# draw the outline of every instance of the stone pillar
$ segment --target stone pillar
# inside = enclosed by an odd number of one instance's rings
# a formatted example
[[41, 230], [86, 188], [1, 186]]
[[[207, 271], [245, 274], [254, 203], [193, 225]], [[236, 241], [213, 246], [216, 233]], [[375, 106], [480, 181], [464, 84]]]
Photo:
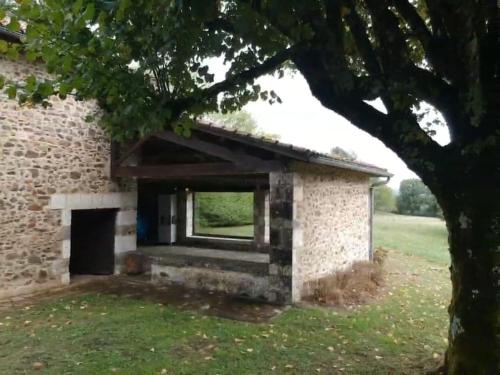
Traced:
[[269, 245], [270, 239], [270, 227], [269, 222], [270, 224], [270, 219], [269, 194], [269, 190], [265, 190], [264, 215], [264, 227], [265, 225], [264, 232], [264, 242]]
[[265, 243], [266, 220], [265, 219], [266, 212], [265, 211], [265, 200], [266, 196], [265, 191], [259, 189], [259, 190], [254, 191], [254, 206], [253, 210], [254, 216], [254, 240], [256, 248], [259, 249], [263, 247]]
[[293, 190], [294, 174], [286, 172], [271, 172], [270, 177], [270, 248], [269, 282], [270, 286], [269, 291], [269, 301], [284, 304], [292, 303], [292, 264], [293, 242]]

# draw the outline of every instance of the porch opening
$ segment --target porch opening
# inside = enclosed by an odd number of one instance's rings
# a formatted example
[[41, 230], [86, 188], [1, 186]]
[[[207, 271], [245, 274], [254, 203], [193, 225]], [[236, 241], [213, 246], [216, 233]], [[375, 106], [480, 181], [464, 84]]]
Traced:
[[71, 229], [70, 276], [83, 274], [96, 275], [108, 275], [114, 273], [114, 244], [115, 228], [116, 210], [112, 209], [95, 209], [91, 210], [72, 210]]
[[199, 236], [220, 237], [250, 239], [254, 239], [254, 196], [253, 192], [193, 192], [193, 236]]

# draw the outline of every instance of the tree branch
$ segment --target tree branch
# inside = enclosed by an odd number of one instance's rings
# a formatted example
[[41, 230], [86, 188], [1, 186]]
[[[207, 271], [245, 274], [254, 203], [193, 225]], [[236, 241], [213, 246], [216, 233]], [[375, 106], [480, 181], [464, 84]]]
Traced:
[[351, 0], [345, 0], [345, 3], [349, 10], [345, 18], [348, 24], [358, 50], [364, 62], [366, 68], [369, 73], [378, 75], [381, 74], [381, 68], [375, 51], [371, 43], [363, 21], [357, 11], [354, 2]]
[[414, 6], [410, 4], [408, 0], [393, 0], [395, 6], [398, 11], [410, 26], [410, 27], [416, 35], [422, 45], [426, 50], [431, 43], [432, 39], [432, 35], [430, 31], [427, 27], [424, 21], [420, 16]]
[[[382, 141], [399, 155], [408, 165], [413, 170], [430, 180], [435, 173], [433, 169], [437, 168], [431, 161], [441, 157], [443, 151], [439, 145], [429, 137], [427, 133], [421, 129], [414, 117], [403, 113], [384, 114], [365, 102], [354, 94], [345, 93], [335, 87], [335, 81], [325, 81], [324, 76], [316, 66], [302, 58], [297, 58], [296, 64], [307, 79], [314, 96], [326, 107], [343, 116], [356, 126]], [[433, 182], [428, 180], [429, 185]]]
[[240, 85], [248, 83], [261, 76], [272, 72], [281, 66], [285, 62], [293, 57], [303, 46], [299, 44], [281, 51], [269, 58], [262, 63], [258, 65], [240, 72], [231, 76], [220, 82], [216, 83], [209, 87], [193, 93], [188, 97], [179, 98], [171, 100], [165, 102], [164, 105], [172, 109], [174, 119], [194, 105], [216, 98], [218, 94], [232, 89]]
[[388, 0], [365, 0], [365, 3], [371, 15], [374, 33], [381, 47], [378, 48], [378, 54], [381, 58], [383, 71], [387, 74], [399, 66], [406, 66], [411, 62], [407, 45], [396, 16], [389, 8]]

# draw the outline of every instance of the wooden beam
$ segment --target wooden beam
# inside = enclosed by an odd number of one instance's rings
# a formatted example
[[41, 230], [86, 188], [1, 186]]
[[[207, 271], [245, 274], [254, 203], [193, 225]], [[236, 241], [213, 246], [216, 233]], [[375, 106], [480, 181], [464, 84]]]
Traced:
[[175, 177], [213, 176], [248, 175], [266, 173], [283, 169], [283, 164], [274, 161], [262, 162], [258, 165], [244, 166], [231, 163], [204, 163], [182, 164], [142, 166], [133, 166], [117, 167], [115, 170], [115, 177], [133, 177], [140, 178], [163, 179]]
[[234, 151], [226, 147], [202, 140], [193, 134], [188, 138], [178, 135], [170, 131], [156, 134], [154, 136], [163, 140], [173, 143], [198, 151], [238, 164], [258, 165], [264, 161], [260, 158], [239, 152]]

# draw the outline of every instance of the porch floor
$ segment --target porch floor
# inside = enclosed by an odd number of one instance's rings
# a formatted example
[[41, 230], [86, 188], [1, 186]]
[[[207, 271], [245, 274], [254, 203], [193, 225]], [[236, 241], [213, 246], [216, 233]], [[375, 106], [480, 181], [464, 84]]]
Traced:
[[212, 249], [208, 248], [192, 247], [169, 245], [162, 245], [158, 246], [146, 246], [138, 248], [143, 254], [154, 257], [159, 257], [171, 255], [178, 255], [194, 257], [200, 257], [222, 259], [260, 263], [269, 263], [269, 255], [264, 253], [251, 252], [245, 251], [233, 251]]
[[152, 265], [158, 265], [180, 267], [189, 267], [238, 272], [261, 276], [267, 276], [269, 268], [269, 254], [253, 252], [233, 251], [194, 247], [176, 246], [170, 246], [149, 246], [139, 247], [138, 250], [147, 257]]

